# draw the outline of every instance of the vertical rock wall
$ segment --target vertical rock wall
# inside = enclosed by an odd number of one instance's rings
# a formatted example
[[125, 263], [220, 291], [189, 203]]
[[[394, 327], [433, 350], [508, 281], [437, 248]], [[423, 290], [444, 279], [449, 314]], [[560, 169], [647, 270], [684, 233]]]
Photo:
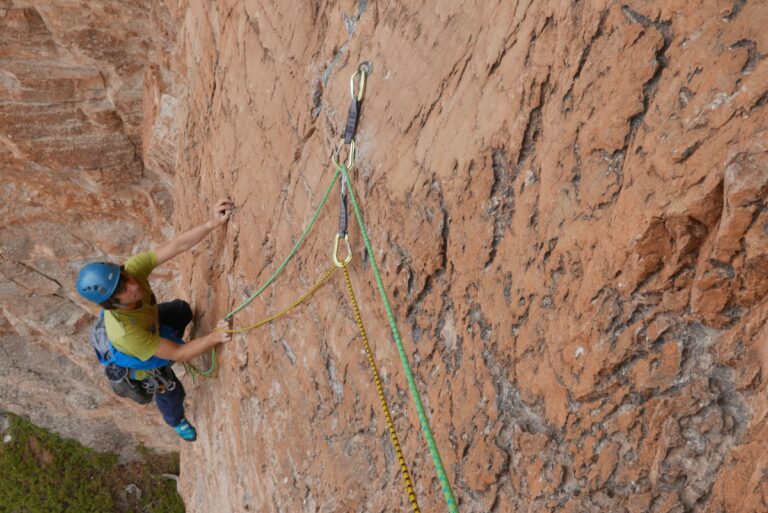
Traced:
[[[205, 219], [216, 198], [230, 195], [238, 207], [232, 223], [153, 280], [162, 297], [175, 293], [195, 303], [195, 334], [201, 334], [263, 283], [287, 254], [313, 213], [334, 172], [329, 157], [346, 123], [350, 75], [363, 59], [372, 63], [357, 140], [355, 187], [441, 455], [463, 512], [559, 511], [563, 512], [766, 511], [766, 384], [757, 356], [766, 336], [766, 252], [768, 5], [758, 0], [421, 2], [259, 2], [255, 1], [107, 2], [0, 0], [0, 171], [3, 177], [0, 236], [0, 406], [31, 415], [35, 421], [93, 445], [129, 451], [135, 439], [165, 450], [178, 444], [151, 408], [131, 410], [108, 393], [84, 341], [90, 317], [71, 284], [78, 266], [97, 255], [117, 260]], [[182, 451], [182, 490], [189, 511], [390, 511], [410, 508], [339, 272], [304, 307], [270, 326], [238, 336], [219, 353], [216, 381], [186, 381], [189, 413], [201, 437]], [[443, 511], [444, 504], [360, 236], [352, 224], [352, 279], [422, 510]], [[234, 320], [242, 327], [290, 303], [328, 268], [337, 222], [335, 190], [314, 230], [279, 280]]]
[[[768, 5], [757, 1], [631, 2], [311, 2], [188, 2], [180, 12], [179, 50], [187, 89], [176, 190], [181, 218], [195, 218], [206, 202], [228, 193], [239, 209], [226, 234], [186, 263], [181, 287], [195, 297], [203, 325], [213, 323], [265, 282], [304, 229], [334, 171], [328, 157], [345, 125], [350, 75], [361, 60], [373, 63], [362, 112], [354, 183], [441, 453], [463, 512], [559, 511], [765, 511], [766, 398], [755, 349], [764, 342], [766, 310], [766, 190]], [[220, 379], [192, 386], [192, 415], [202, 434], [197, 444], [183, 448], [183, 489], [190, 511], [391, 511], [409, 508], [342, 282], [338, 274], [305, 307], [273, 325], [239, 336], [220, 353]], [[352, 230], [352, 275], [423, 510], [445, 509], [357, 228]], [[317, 226], [279, 281], [234, 320], [244, 326], [293, 301], [328, 265], [337, 216], [335, 191]]]

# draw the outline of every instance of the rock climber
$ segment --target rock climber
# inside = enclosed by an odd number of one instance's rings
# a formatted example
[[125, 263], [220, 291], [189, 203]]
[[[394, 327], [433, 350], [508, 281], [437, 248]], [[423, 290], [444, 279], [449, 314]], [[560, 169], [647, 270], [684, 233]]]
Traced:
[[[156, 403], [165, 421], [185, 441], [194, 441], [197, 436], [195, 428], [186, 418], [184, 412], [185, 390], [169, 364], [189, 361], [220, 343], [228, 343], [232, 334], [214, 330], [208, 335], [180, 344], [171, 339], [181, 340], [186, 326], [192, 321], [192, 310], [186, 301], [179, 299], [158, 304], [148, 280], [150, 273], [157, 267], [193, 247], [216, 228], [225, 225], [230, 218], [233, 206], [231, 201], [223, 199], [217, 202], [210, 220], [186, 231], [153, 251], [143, 252], [131, 257], [122, 265], [104, 262], [90, 262], [80, 269], [76, 282], [77, 291], [86, 299], [98, 304], [104, 309], [104, 325], [109, 340], [116, 351], [145, 362], [154, 359], [161, 363], [157, 370], [162, 384], [155, 392]], [[134, 371], [134, 377], [139, 381], [150, 379], [147, 371]], [[220, 321], [217, 327], [224, 330], [228, 325], [226, 321]]]

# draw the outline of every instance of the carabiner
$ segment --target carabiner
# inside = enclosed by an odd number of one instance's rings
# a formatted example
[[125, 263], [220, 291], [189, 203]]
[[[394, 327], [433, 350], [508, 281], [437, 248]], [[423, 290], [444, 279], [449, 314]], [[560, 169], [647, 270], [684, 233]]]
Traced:
[[[365, 63], [361, 63], [353, 74], [350, 80], [350, 90], [352, 99], [360, 102], [362, 99], [365, 86], [366, 74], [364, 67]], [[355, 77], [360, 74], [359, 87], [357, 95], [355, 93]]]
[[352, 257], [351, 247], [347, 235], [343, 236], [346, 243], [348, 253], [342, 264], [342, 261], [339, 260], [337, 255], [339, 246], [340, 235], [337, 233], [335, 237], [334, 245], [333, 258], [334, 263], [338, 267], [343, 267], [343, 264], [347, 264], [351, 261]]
[[[355, 143], [353, 139], [349, 145], [348, 156], [347, 160], [346, 167], [348, 171], [354, 167], [355, 157]], [[332, 155], [331, 159], [336, 168], [340, 167], [338, 159], [340, 152], [342, 148], [345, 144], [344, 138], [342, 137], [339, 145]]]

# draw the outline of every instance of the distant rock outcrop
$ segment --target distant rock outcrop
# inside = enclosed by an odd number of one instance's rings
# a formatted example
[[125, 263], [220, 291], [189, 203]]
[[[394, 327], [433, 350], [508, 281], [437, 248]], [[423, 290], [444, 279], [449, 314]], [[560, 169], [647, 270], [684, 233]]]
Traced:
[[[0, 230], [0, 340], [0, 407], [29, 416], [36, 423], [97, 448], [114, 450], [133, 457], [137, 440], [157, 450], [177, 449], [177, 440], [151, 406], [141, 409], [112, 395], [87, 343], [87, 333], [94, 309], [89, 310], [72, 289], [78, 266], [92, 259], [119, 261], [133, 252], [172, 235], [172, 190], [177, 134], [173, 121], [178, 96], [165, 53], [173, 47], [175, 33], [159, 29], [171, 26], [167, 12], [146, 2], [16, 2], [0, 1], [0, 171], [2, 175], [0, 210], [3, 221]], [[163, 272], [170, 282], [158, 288], [166, 295], [174, 293], [177, 272], [172, 269]]]

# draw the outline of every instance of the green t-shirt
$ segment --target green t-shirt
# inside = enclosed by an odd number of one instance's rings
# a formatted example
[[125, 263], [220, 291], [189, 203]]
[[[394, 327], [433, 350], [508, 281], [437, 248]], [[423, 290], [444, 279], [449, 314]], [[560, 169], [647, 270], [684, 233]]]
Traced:
[[147, 279], [149, 275], [157, 265], [157, 257], [154, 251], [139, 253], [127, 260], [124, 265], [124, 271], [134, 277], [138, 282], [143, 290], [143, 295], [140, 308], [131, 311], [117, 310], [106, 310], [104, 317], [106, 331], [108, 336], [115, 348], [124, 353], [138, 358], [145, 361], [154, 356], [161, 343], [161, 338], [159, 334], [159, 321], [157, 301]]

